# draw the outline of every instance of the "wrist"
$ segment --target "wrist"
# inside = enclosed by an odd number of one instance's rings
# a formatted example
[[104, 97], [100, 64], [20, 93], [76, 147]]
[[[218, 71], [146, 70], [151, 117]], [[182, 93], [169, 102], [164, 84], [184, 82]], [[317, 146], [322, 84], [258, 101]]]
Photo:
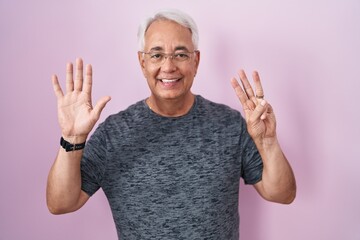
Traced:
[[277, 138], [276, 137], [272, 139], [268, 138], [262, 140], [261, 143], [262, 144], [256, 143], [256, 147], [257, 147], [262, 158], [264, 163], [268, 162], [269, 161], [273, 162], [273, 160], [278, 160], [285, 157], [283, 153], [279, 142]]
[[[62, 137], [61, 136], [60, 142], [60, 146], [67, 152], [81, 150], [85, 147], [86, 139], [81, 142], [82, 143], [70, 142], [66, 140]], [[79, 140], [78, 138], [77, 140]]]
[[272, 137], [264, 138], [257, 140], [254, 141], [258, 149], [266, 152], [267, 151], [272, 151], [277, 148], [280, 148], [280, 145], [278, 140], [276, 136]]
[[62, 134], [62, 136], [61, 137], [66, 141], [72, 144], [80, 144], [86, 142], [87, 138], [87, 135], [81, 135], [71, 136]]

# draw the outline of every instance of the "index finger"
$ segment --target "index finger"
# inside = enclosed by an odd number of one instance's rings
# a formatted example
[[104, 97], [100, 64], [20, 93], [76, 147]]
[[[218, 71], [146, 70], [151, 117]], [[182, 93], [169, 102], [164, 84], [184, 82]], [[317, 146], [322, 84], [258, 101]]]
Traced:
[[238, 81], [234, 78], [231, 79], [231, 84], [242, 105], [244, 110], [248, 110], [247, 102], [248, 98], [246, 94], [240, 85]]

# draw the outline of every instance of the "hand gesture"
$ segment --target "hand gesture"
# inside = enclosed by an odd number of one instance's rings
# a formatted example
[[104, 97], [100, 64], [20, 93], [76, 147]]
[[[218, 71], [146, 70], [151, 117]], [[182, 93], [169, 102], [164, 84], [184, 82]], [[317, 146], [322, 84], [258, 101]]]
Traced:
[[100, 116], [100, 114], [106, 104], [111, 98], [108, 96], [101, 98], [96, 104], [94, 108], [92, 105], [91, 93], [92, 87], [92, 69], [91, 65], [86, 65], [86, 76], [84, 81], [83, 78], [83, 63], [82, 59], [76, 59], [76, 76], [74, 81], [73, 76], [73, 64], [68, 62], [66, 69], [66, 94], [64, 95], [56, 75], [52, 75], [52, 81], [55, 94], [57, 98], [58, 116], [59, 123], [63, 137], [76, 143], [84, 142]]
[[231, 83], [242, 105], [244, 112], [247, 125], [247, 129], [250, 135], [255, 141], [259, 141], [263, 142], [267, 140], [275, 139], [276, 135], [276, 121], [275, 116], [273, 110], [271, 106], [264, 98], [264, 93], [258, 72], [254, 71], [252, 76], [254, 81], [256, 96], [248, 80], [244, 70], [239, 70], [239, 76], [242, 84], [242, 88], [236, 79], [237, 78], [232, 78]]

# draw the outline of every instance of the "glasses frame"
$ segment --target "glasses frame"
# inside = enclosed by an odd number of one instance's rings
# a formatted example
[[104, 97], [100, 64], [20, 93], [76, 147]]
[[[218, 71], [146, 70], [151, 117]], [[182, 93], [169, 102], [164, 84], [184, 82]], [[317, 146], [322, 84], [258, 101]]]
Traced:
[[[140, 51], [138, 52], [144, 55], [148, 55], [151, 56], [151, 54], [161, 54], [163, 57], [163, 59], [158, 62], [153, 62], [151, 61], [151, 57], [148, 59], [151, 64], [157, 65], [161, 65], [165, 63], [166, 59], [171, 59], [174, 64], [178, 64], [181, 63], [186, 62], [191, 58], [194, 53], [198, 53], [199, 51], [200, 50], [195, 50], [192, 52], [186, 51], [169, 53], [153, 51], [147, 52]], [[176, 60], [175, 56], [178, 54], [188, 54], [190, 55], [188, 59], [184, 59], [183, 61]]]

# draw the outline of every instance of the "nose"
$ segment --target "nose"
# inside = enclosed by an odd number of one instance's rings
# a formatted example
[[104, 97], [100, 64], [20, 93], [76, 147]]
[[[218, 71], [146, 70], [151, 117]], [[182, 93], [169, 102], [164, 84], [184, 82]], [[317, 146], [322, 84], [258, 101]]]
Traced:
[[174, 65], [173, 58], [171, 55], [167, 55], [164, 60], [164, 61], [161, 66], [161, 70], [165, 72], [171, 72], [175, 71], [177, 67], [175, 63]]

